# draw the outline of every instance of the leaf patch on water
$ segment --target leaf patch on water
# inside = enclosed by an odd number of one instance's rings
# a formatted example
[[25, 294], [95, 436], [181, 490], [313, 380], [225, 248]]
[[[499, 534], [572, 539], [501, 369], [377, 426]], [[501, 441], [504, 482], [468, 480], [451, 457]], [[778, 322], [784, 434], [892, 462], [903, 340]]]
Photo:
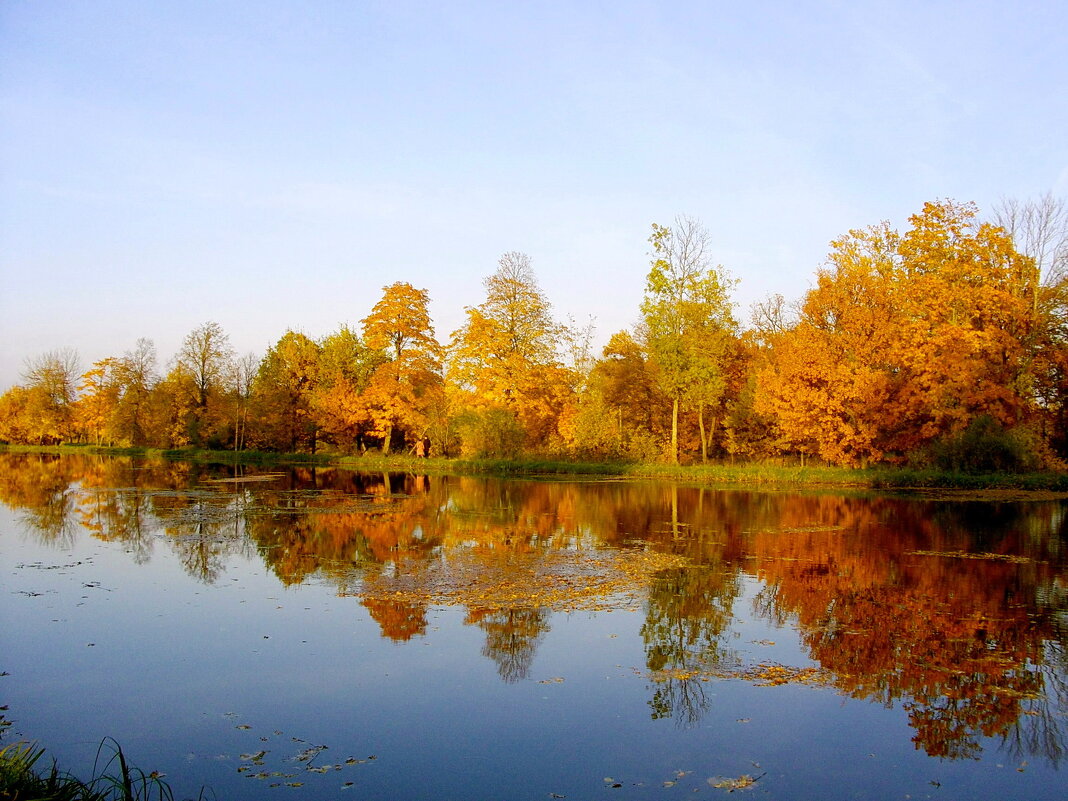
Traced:
[[746, 773], [736, 778], [732, 778], [716, 777], [708, 779], [708, 784], [714, 788], [726, 790], [729, 792], [748, 789], [754, 786], [759, 779], [763, 777], [764, 773], [754, 778]]

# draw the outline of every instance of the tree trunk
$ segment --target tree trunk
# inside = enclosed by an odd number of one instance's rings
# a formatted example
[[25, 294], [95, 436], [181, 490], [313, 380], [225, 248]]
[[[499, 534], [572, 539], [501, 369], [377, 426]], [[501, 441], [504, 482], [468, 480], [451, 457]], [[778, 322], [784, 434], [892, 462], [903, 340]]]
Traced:
[[716, 430], [718, 426], [718, 419], [716, 416], [712, 416], [710, 420], [710, 424], [707, 436], [706, 445], [706, 449], [711, 447], [711, 444], [714, 438]]
[[383, 440], [382, 449], [382, 455], [389, 455], [393, 428], [392, 425], [386, 427]]

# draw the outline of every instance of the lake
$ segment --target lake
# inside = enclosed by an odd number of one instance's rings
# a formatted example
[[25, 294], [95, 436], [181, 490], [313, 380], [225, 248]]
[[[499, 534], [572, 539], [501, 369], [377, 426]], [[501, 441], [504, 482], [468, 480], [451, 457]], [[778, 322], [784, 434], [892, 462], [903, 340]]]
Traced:
[[205, 785], [218, 799], [668, 799], [742, 794], [773, 799], [1062, 799], [1068, 796], [1068, 503], [1062, 500], [1005, 500], [724, 490], [632, 481], [506, 480], [478, 477], [369, 474], [322, 468], [230, 468], [118, 457], [0, 454], [0, 704], [10, 725], [0, 744], [34, 738], [65, 768], [87, 776], [103, 737], [115, 738], [134, 765], [165, 774], [177, 797], [195, 797]]

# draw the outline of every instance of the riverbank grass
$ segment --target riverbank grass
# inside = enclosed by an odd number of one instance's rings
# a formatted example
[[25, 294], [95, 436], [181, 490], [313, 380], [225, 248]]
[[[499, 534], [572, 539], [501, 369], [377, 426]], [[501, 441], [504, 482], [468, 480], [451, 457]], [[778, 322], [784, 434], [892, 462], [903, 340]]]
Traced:
[[38, 763], [42, 762], [45, 750], [35, 744], [22, 742], [12, 744], [0, 749], [0, 799], [18, 801], [173, 801], [173, 794], [168, 784], [155, 772], [147, 774], [135, 767], [129, 765], [120, 746], [110, 738], [103, 741], [98, 750], [92, 777], [87, 782], [59, 770], [54, 759], [47, 769], [41, 770]]

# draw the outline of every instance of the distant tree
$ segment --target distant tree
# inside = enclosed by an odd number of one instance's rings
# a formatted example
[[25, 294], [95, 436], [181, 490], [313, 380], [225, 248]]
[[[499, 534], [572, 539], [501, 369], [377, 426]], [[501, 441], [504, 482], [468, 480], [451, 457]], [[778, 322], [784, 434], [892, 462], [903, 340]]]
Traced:
[[233, 352], [228, 337], [218, 323], [210, 321], [196, 328], [186, 336], [176, 357], [176, 364], [189, 378], [196, 393], [196, 402], [198, 407], [205, 408], [208, 402], [209, 394], [223, 384]]
[[706, 431], [705, 410], [719, 404], [725, 389], [725, 369], [731, 343], [737, 330], [729, 294], [734, 283], [721, 266], [712, 264], [708, 231], [693, 218], [678, 216], [673, 229], [655, 223], [649, 241], [653, 248], [651, 269], [647, 278], [640, 331], [651, 362], [656, 370], [660, 387], [672, 400], [671, 435], [671, 460], [677, 463], [679, 455], [679, 409], [684, 402], [695, 408], [699, 417], [701, 458], [706, 461], [711, 433]]
[[233, 370], [231, 362], [234, 354], [229, 338], [218, 323], [210, 321], [197, 327], [186, 336], [176, 356], [168, 384], [173, 390], [190, 396], [188, 403], [174, 399], [175, 404], [189, 409], [184, 416], [185, 435], [181, 437], [196, 445], [212, 443], [221, 445], [230, 438], [225, 433], [233, 416], [225, 407], [227, 380]]
[[127, 351], [122, 358], [120, 366], [120, 376], [122, 387], [122, 395], [119, 407], [119, 423], [130, 444], [141, 445], [147, 441], [146, 419], [150, 394], [153, 387], [158, 380], [156, 349], [151, 339], [139, 338], [133, 351]]
[[100, 445], [106, 443], [110, 445], [115, 442], [116, 414], [121, 393], [117, 373], [120, 360], [110, 357], [94, 363], [90, 369], [82, 376], [80, 388], [81, 397], [78, 402], [77, 424], [88, 440]]
[[343, 325], [339, 330], [326, 337], [321, 344], [319, 381], [311, 400], [316, 423], [325, 439], [344, 450], [353, 447], [370, 428], [363, 395], [377, 366], [387, 359], [384, 353], [367, 347], [356, 332]]
[[1051, 192], [1036, 199], [1023, 201], [1011, 198], [1004, 199], [995, 207], [992, 221], [1005, 230], [1012, 239], [1016, 250], [1031, 257], [1040, 271], [1042, 283], [1048, 287], [1063, 283], [1068, 277], [1068, 208], [1064, 198], [1057, 198]]
[[655, 442], [668, 429], [660, 423], [667, 410], [671, 409], [671, 399], [664, 395], [657, 382], [657, 376], [642, 347], [629, 332], [621, 331], [613, 335], [603, 349], [602, 356], [592, 367], [578, 412], [576, 446], [579, 451], [596, 455], [648, 459], [655, 456]]
[[30, 429], [30, 421], [28, 413], [30, 402], [30, 391], [22, 386], [16, 385], [0, 396], [0, 442], [12, 444], [26, 444], [33, 441], [33, 433]]
[[246, 444], [248, 433], [248, 422], [250, 403], [261, 360], [254, 352], [248, 352], [233, 361], [233, 371], [231, 377], [231, 385], [236, 401], [234, 411], [234, 450], [242, 450]]
[[460, 407], [467, 406], [474, 410], [503, 409], [520, 421], [529, 447], [546, 448], [558, 437], [557, 425], [563, 408], [573, 393], [574, 375], [560, 364], [559, 353], [563, 331], [552, 319], [550, 303], [538, 285], [528, 255], [511, 251], [499, 259], [497, 272], [485, 279], [486, 299], [481, 305], [467, 308], [467, 323], [453, 334], [448, 357], [447, 380], [463, 398]]
[[995, 209], [993, 220], [1011, 236], [1017, 250], [1033, 259], [1041, 275], [1041, 288], [1034, 296], [1037, 319], [1034, 335], [1028, 344], [1032, 353], [1035, 397], [1041, 411], [1041, 422], [1045, 434], [1063, 458], [1068, 455], [1068, 207], [1063, 199], [1049, 193], [1037, 199], [1021, 202], [1014, 199], [1003, 200]]
[[27, 360], [23, 377], [27, 393], [24, 413], [26, 417], [26, 428], [32, 441], [44, 444], [54, 444], [71, 440], [75, 435], [75, 405], [80, 368], [77, 352], [71, 348], [49, 352]]
[[312, 398], [318, 383], [321, 346], [302, 333], [287, 331], [268, 352], [260, 365], [253, 387], [257, 402], [259, 438], [272, 447], [296, 452], [301, 447], [307, 447], [314, 453], [317, 440], [317, 427], [312, 411]]
[[396, 429], [421, 440], [425, 435], [428, 425], [426, 413], [434, 395], [441, 388], [442, 350], [435, 337], [429, 311], [429, 293], [400, 281], [384, 288], [382, 297], [363, 321], [363, 341], [369, 348], [383, 350], [387, 359], [376, 366], [363, 393], [365, 408], [371, 424], [371, 433], [381, 438], [383, 453], [389, 453]]

